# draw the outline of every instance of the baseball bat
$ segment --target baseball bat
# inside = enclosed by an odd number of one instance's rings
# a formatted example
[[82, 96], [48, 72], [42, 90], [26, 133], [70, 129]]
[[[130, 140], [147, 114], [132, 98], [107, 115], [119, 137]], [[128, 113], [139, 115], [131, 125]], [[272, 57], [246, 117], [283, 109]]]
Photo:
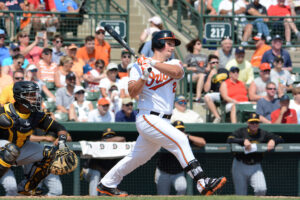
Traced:
[[[135, 53], [133, 49], [129, 47], [129, 46], [115, 30], [108, 24], [107, 23], [104, 27], [104, 28], [118, 43], [127, 50], [128, 50], [129, 53], [135, 57], [135, 59], [138, 59], [138, 57]], [[151, 72], [152, 70], [152, 68], [148, 68], [148, 71]]]

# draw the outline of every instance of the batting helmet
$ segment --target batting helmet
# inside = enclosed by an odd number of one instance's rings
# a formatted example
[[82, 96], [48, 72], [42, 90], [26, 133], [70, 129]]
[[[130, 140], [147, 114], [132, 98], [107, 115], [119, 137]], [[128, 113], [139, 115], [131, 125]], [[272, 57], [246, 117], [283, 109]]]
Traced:
[[160, 31], [156, 33], [155, 33], [152, 39], [152, 49], [154, 52], [154, 49], [160, 49], [164, 47], [165, 45], [165, 40], [174, 40], [175, 42], [175, 46], [177, 46], [181, 44], [181, 41], [175, 37], [174, 33], [168, 30], [162, 30], [164, 31]]

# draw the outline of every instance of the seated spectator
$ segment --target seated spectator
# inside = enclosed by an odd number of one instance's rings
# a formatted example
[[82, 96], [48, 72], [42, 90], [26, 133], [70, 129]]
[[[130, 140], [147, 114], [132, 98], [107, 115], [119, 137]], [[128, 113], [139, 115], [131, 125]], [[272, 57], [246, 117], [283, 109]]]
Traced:
[[266, 23], [269, 19], [268, 18], [264, 18], [262, 17], [267, 16], [267, 11], [265, 7], [259, 3], [259, 0], [254, 0], [254, 1], [248, 4], [246, 8], [246, 15], [249, 16], [256, 16], [256, 18], [248, 18], [248, 23], [245, 28], [241, 45], [243, 46], [248, 45], [248, 41], [252, 33], [253, 28], [254, 24], [257, 29], [257, 38], [262, 38], [260, 37], [265, 36], [267, 40], [267, 42], [271, 41], [271, 38], [270, 33], [268, 27]]
[[[71, 57], [67, 56], [62, 56], [60, 62], [60, 66], [56, 71], [54, 75], [55, 85], [57, 88], [64, 87], [66, 84], [66, 75], [70, 73], [72, 68], [73, 63], [73, 59]], [[76, 85], [80, 85], [79, 79], [75, 73], [76, 77]]]
[[75, 44], [71, 44], [71, 45], [67, 47], [67, 55], [71, 57], [73, 61], [73, 63], [71, 71], [72, 71], [78, 76], [76, 77], [80, 77], [79, 78], [80, 83], [83, 79], [82, 76], [83, 78], [83, 67], [85, 64], [85, 62], [83, 60], [76, 57], [77, 50], [77, 46]]
[[232, 47], [233, 43], [233, 42], [230, 37], [226, 36], [222, 38], [221, 43], [221, 49], [218, 49], [214, 54], [219, 57], [219, 68], [225, 68], [227, 63], [231, 60], [234, 59], [235, 53], [235, 49]]
[[24, 7], [23, 10], [25, 11], [22, 16], [20, 22], [20, 29], [21, 31], [25, 31], [29, 33], [30, 33], [30, 32], [32, 25], [31, 21], [32, 17], [32, 13], [24, 13], [30, 11], [30, 5], [29, 3], [25, 1], [24, 3]]
[[[157, 195], [170, 195], [172, 185], [173, 186], [177, 195], [186, 195], [187, 184], [184, 171], [183, 171], [182, 167], [175, 156], [168, 152], [160, 152], [159, 155], [156, 167], [155, 176], [155, 181], [157, 188]], [[186, 135], [190, 143], [198, 147], [203, 147], [207, 144], [204, 138], [191, 135], [185, 132], [185, 127], [183, 121], [176, 121], [171, 124], [179, 130], [178, 134], [182, 134], [182, 133]]]
[[13, 73], [13, 83], [4, 87], [0, 95], [0, 105], [2, 106], [7, 103], [14, 103], [15, 101], [14, 97], [13, 96], [13, 87], [14, 83], [25, 80], [24, 79], [24, 74], [23, 70], [18, 70]]
[[3, 61], [3, 59], [4, 59], [10, 56], [9, 50], [6, 48], [5, 43], [5, 39], [6, 35], [4, 30], [2, 29], [0, 29], [0, 60]]
[[192, 110], [187, 108], [187, 102], [184, 96], [181, 95], [181, 96], [176, 97], [175, 100], [174, 107], [175, 107], [172, 112], [171, 122], [173, 122], [177, 120], [182, 121], [185, 123], [203, 123], [204, 121], [198, 113]]
[[[197, 0], [194, 2], [194, 6], [196, 10], [197, 9], [199, 13], [203, 12], [203, 8], [201, 7], [204, 7], [205, 11], [204, 9], [204, 14], [212, 15], [214, 16], [218, 15], [219, 7], [219, 6], [222, 1], [223, 0], [204, 0], [203, 2], [203, 6], [201, 5], [201, 1]], [[214, 21], [214, 18], [210, 18], [210, 20]]]
[[245, 52], [244, 48], [240, 46], [240, 47], [237, 48], [235, 52], [235, 58], [230, 61], [226, 64], [226, 69], [229, 70], [233, 67], [238, 67], [239, 69], [239, 81], [241, 81], [245, 83], [247, 85], [252, 84], [250, 83], [254, 80], [254, 76], [253, 69], [250, 62], [249, 61], [245, 59]]
[[118, 89], [118, 93], [119, 92], [120, 84], [120, 79], [117, 79], [118, 72], [118, 68], [117, 64], [113, 63], [110, 63], [107, 67], [107, 72], [106, 70], [107, 77], [102, 79], [100, 82], [100, 88], [101, 96], [105, 98], [109, 98], [108, 93], [108, 92], [112, 85], [116, 85]]
[[[3, 67], [9, 66], [13, 64], [13, 56], [16, 56], [14, 55], [20, 54], [20, 46], [19, 48], [18, 44], [11, 43], [9, 52], [10, 54], [10, 56], [2, 60], [1, 65]], [[25, 59], [24, 62], [23, 66], [22, 64], [22, 69], [25, 69], [29, 63], [27, 59]]]
[[99, 91], [99, 84], [102, 79], [106, 77], [107, 77], [105, 72], [105, 64], [103, 60], [101, 59], [100, 59], [95, 62], [95, 67], [94, 69], [91, 67], [86, 70], [83, 76], [83, 80], [84, 79], [87, 86], [87, 90], [90, 91], [94, 92]]
[[33, 43], [29, 44], [29, 33], [25, 31], [22, 31], [17, 34], [17, 41], [20, 45], [21, 54], [25, 56], [25, 57], [29, 62], [31, 64], [38, 64], [41, 54], [43, 50], [42, 48], [38, 47], [38, 45], [43, 39], [43, 47], [46, 48], [48, 44], [48, 42], [46, 34], [44, 34], [44, 37], [40, 37], [37, 35]]
[[88, 120], [88, 116], [89, 112], [93, 110], [93, 106], [91, 102], [90, 101], [86, 101], [85, 98], [84, 93], [85, 95], [85, 89], [81, 86], [75, 86], [74, 91], [74, 100], [72, 104], [70, 105], [69, 114], [69, 119], [70, 121], [83, 122], [87, 122]]
[[294, 97], [291, 101], [290, 99], [290, 103], [289, 107], [290, 109], [294, 109], [295, 110], [297, 114], [298, 124], [300, 124], [300, 87], [295, 87], [297, 88], [293, 88], [292, 93], [293, 91], [293, 97]]
[[[131, 98], [129, 94], [128, 89], [129, 76], [127, 76], [123, 77], [120, 81], [120, 98]], [[130, 71], [134, 64], [135, 63], [130, 63], [127, 67], [127, 73], [130, 74]]]
[[56, 102], [57, 112], [65, 113], [68, 114], [69, 112], [70, 105], [74, 102], [74, 90], [76, 83], [76, 75], [72, 72], [70, 72], [66, 77], [66, 86], [58, 89], [56, 92]]
[[122, 50], [121, 55], [121, 62], [122, 63], [118, 64], [118, 74], [117, 78], [121, 79], [126, 76], [128, 77], [129, 74], [127, 72], [127, 67], [131, 62], [131, 54], [126, 50]]
[[44, 82], [39, 79], [38, 80], [37, 73], [38, 69], [34, 64], [30, 64], [26, 69], [25, 71], [25, 75], [24, 80], [28, 81], [32, 81], [38, 84], [41, 93], [43, 92], [47, 97], [52, 99], [53, 102], [54, 100], [55, 102], [56, 98], [53, 94], [46, 86]]
[[297, 114], [295, 110], [290, 108], [289, 107], [290, 100], [289, 96], [285, 94], [280, 99], [280, 108], [279, 108], [271, 113], [271, 122], [274, 124], [296, 124], [298, 123]]
[[236, 115], [236, 106], [234, 105], [241, 103], [248, 102], [247, 91], [247, 90], [243, 82], [238, 80], [239, 74], [239, 68], [237, 67], [231, 67], [229, 73], [229, 78], [221, 83], [220, 90], [220, 92], [221, 96], [226, 103], [226, 107], [225, 108], [226, 112], [230, 112], [230, 115], [231, 123], [235, 123], [237, 122]]
[[110, 106], [109, 110], [113, 112], [114, 113], [116, 113], [121, 110], [122, 103], [122, 99], [120, 97], [119, 90], [117, 85], [113, 84], [113, 86], [112, 84], [108, 91], [108, 95], [107, 99], [110, 101]]
[[58, 12], [79, 12], [79, 10], [78, 6], [76, 2], [72, 0], [63, 0], [65, 1], [58, 0], [54, 0], [55, 5]]
[[257, 101], [265, 96], [266, 96], [266, 86], [269, 81], [270, 83], [270, 74], [271, 68], [269, 64], [270, 63], [262, 63], [259, 68], [260, 72], [259, 73], [259, 77], [255, 78], [250, 85], [249, 90], [249, 100], [252, 101]]
[[211, 111], [215, 118], [212, 123], [217, 123], [221, 122], [221, 118], [219, 113], [215, 104], [217, 102], [221, 103], [221, 99], [219, 89], [222, 82], [226, 80], [229, 76], [228, 71], [224, 68], [219, 68], [219, 60], [217, 56], [211, 54], [208, 58], [208, 62], [207, 67], [212, 68], [212, 69], [208, 75], [204, 85], [204, 90], [207, 94], [204, 96], [204, 100], [209, 110]]
[[282, 24], [284, 24], [286, 45], [291, 45], [291, 29], [296, 35], [298, 40], [300, 40], [300, 33], [295, 24], [292, 18], [281, 18], [279, 17], [294, 16], [296, 15], [294, 8], [285, 5], [285, 0], [277, 0], [278, 4], [276, 5], [271, 5], [268, 9], [267, 14], [268, 12], [268, 16], [278, 16], [278, 18], [272, 18], [273, 21], [276, 21], [272, 23], [273, 27], [271, 28], [274, 30], [282, 30]]
[[204, 78], [205, 78], [207, 72], [209, 72], [207, 68], [206, 67], [207, 57], [205, 54], [201, 54], [202, 45], [200, 40], [198, 39], [192, 39], [186, 46], [186, 48], [189, 53], [186, 57], [184, 62], [185, 64], [184, 66], [186, 67], [188, 71], [192, 71], [193, 72], [192, 77], [192, 81], [197, 83], [196, 90], [196, 94], [195, 101], [198, 102], [203, 102], [203, 100], [201, 99], [204, 82]]
[[60, 61], [61, 57], [66, 56], [65, 51], [64, 53], [61, 49], [63, 44], [63, 37], [59, 35], [55, 35], [53, 39], [52, 40], [53, 47], [52, 50], [52, 62], [56, 63], [58, 66], [60, 63]]
[[[96, 189], [99, 182], [101, 178], [101, 175], [103, 178], [105, 174], [114, 166], [120, 161], [120, 157], [116, 159], [89, 159], [85, 162], [84, 162], [82, 171], [80, 175], [87, 181], [89, 182], [89, 195], [92, 196], [97, 196], [98, 194], [97, 190]], [[122, 136], [118, 136], [111, 128], [107, 128], [102, 134], [101, 141], [110, 142], [126, 142], [126, 138]]]
[[259, 116], [259, 118], [262, 123], [266, 123], [270, 124], [271, 122], [271, 114], [272, 112], [280, 107], [278, 98], [276, 98], [276, 93], [277, 91], [275, 83], [271, 82], [270, 82], [266, 84], [266, 95], [257, 101], [256, 112]]
[[90, 112], [89, 111], [88, 118], [88, 122], [115, 122], [115, 116], [113, 112], [109, 111], [110, 102], [106, 98], [102, 98], [98, 100], [98, 107]]
[[37, 65], [38, 69], [38, 78], [43, 81], [46, 82], [54, 82], [55, 80], [55, 73], [57, 70], [57, 64], [53, 62], [52, 61], [52, 49], [48, 48], [44, 48], [42, 52], [41, 59], [38, 63]]
[[95, 38], [95, 48], [97, 52], [97, 54], [99, 54], [102, 56], [97, 58], [97, 59], [101, 59], [104, 60], [105, 64], [106, 67], [110, 61], [111, 49], [111, 48], [110, 44], [106, 41], [105, 40], [105, 31], [104, 27], [100, 26], [98, 26], [96, 27]]
[[1, 94], [4, 87], [13, 83], [13, 79], [12, 76], [5, 74], [1, 72], [2, 71], [2, 67], [0, 67], [0, 95]]
[[293, 88], [293, 82], [294, 82], [289, 71], [285, 70], [283, 70], [283, 67], [284, 61], [282, 57], [278, 57], [274, 59], [274, 63], [273, 64], [274, 67], [271, 71], [271, 75], [270, 73], [271, 79], [271, 81], [275, 83], [277, 88], [278, 88], [278, 93], [281, 95], [287, 92], [287, 91], [291, 91]]
[[136, 117], [137, 113], [134, 109], [133, 111], [133, 101], [129, 98], [123, 98], [122, 101], [122, 110], [118, 111], [116, 114], [115, 118], [115, 122], [134, 122], [136, 121]]
[[266, 39], [264, 35], [260, 36], [262, 37], [254, 36], [253, 39], [255, 43], [255, 47], [256, 47], [255, 51], [252, 56], [251, 61], [252, 66], [255, 67], [259, 67], [262, 62], [262, 58], [265, 52], [271, 49], [271, 47], [270, 46], [266, 44]]
[[19, 54], [16, 54], [18, 55], [13, 56], [13, 63], [9, 66], [7, 66], [3, 67], [2, 72], [4, 74], [6, 74], [12, 76], [14, 71], [19, 70], [23, 70], [22, 67], [24, 63], [24, 59], [25, 59], [23, 55]]
[[147, 21], [150, 23], [148, 28], [144, 29], [140, 36], [140, 41], [143, 43], [152, 39], [152, 35], [155, 31], [156, 32], [163, 30], [163, 28], [162, 19], [158, 16], [154, 16], [152, 17]]
[[273, 38], [271, 47], [273, 48], [269, 50], [264, 53], [261, 62], [264, 63], [266, 62], [270, 64], [272, 69], [273, 67], [274, 69], [274, 61], [276, 57], [282, 57], [284, 62], [283, 68], [291, 72], [292, 70], [292, 60], [291, 60], [289, 52], [283, 49], [282, 46], [282, 39], [280, 35], [275, 35]]

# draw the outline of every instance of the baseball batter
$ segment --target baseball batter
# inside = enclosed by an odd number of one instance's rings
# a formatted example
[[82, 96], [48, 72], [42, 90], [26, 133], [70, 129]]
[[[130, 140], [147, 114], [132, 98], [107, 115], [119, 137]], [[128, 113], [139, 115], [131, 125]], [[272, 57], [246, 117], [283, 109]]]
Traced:
[[[204, 195], [210, 195], [223, 186], [226, 181], [226, 177], [212, 178], [208, 178], [201, 168], [200, 164], [195, 158], [190, 147], [187, 136], [182, 132], [171, 125], [170, 121], [176, 89], [179, 80], [184, 77], [184, 71], [181, 62], [175, 59], [169, 60], [176, 47], [182, 43], [177, 39], [171, 31], [165, 30], [155, 34], [152, 39], [152, 47], [154, 54], [152, 58], [146, 58], [142, 57], [138, 61], [130, 71], [130, 80], [128, 85], [129, 95], [133, 98], [139, 95], [139, 99], [138, 106], [139, 112], [137, 116], [136, 125], [139, 135], [132, 153], [124, 158], [107, 173], [100, 182], [96, 189], [103, 195], [116, 196], [128, 196], [127, 192], [117, 189], [118, 184], [122, 181], [123, 177], [125, 176], [141, 165], [145, 163], [162, 147], [166, 149], [176, 156], [182, 167], [197, 183], [197, 188], [200, 193]], [[151, 73], [149, 69], [152, 69]]]

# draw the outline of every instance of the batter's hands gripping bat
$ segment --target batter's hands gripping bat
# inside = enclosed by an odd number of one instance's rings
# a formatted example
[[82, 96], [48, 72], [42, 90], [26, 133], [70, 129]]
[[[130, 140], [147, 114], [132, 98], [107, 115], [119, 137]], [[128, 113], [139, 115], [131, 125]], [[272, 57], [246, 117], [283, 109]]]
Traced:
[[[134, 50], [129, 47], [129, 46], [122, 38], [110, 25], [106, 24], [104, 27], [107, 32], [123, 47], [127, 50], [128, 50], [129, 53], [135, 57], [135, 59], [138, 59], [138, 57], [135, 53]], [[148, 71], [151, 72], [152, 70], [152, 68], [148, 68]]]

